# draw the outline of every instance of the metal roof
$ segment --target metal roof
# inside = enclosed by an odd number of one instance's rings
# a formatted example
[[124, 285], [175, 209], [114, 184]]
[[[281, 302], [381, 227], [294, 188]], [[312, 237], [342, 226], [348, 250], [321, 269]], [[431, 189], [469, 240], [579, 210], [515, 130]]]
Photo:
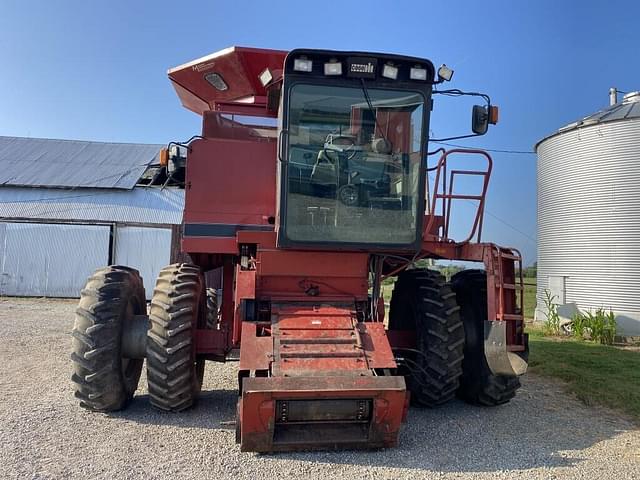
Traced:
[[96, 142], [0, 136], [0, 185], [25, 186], [132, 189], [150, 164], [154, 162], [162, 146], [158, 145]]
[[39, 188], [3, 187], [0, 191], [0, 219], [26, 219], [116, 223], [157, 224], [181, 224], [184, 206], [184, 190], [171, 188], [138, 187], [128, 191], [95, 189], [70, 190]]
[[534, 146], [536, 151], [540, 144], [546, 140], [559, 134], [592, 125], [625, 120], [636, 119], [640, 119], [640, 92], [637, 91], [628, 93], [624, 96], [622, 101], [585, 117], [577, 121], [571, 123], [559, 129], [555, 132], [545, 137]]

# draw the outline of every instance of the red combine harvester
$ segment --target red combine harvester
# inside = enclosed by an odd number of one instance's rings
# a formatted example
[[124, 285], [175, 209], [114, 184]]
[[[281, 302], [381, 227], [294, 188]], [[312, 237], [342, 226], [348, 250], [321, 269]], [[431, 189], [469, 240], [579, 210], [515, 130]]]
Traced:
[[[169, 265], [159, 273], [148, 315], [142, 281], [136, 269], [114, 265], [95, 272], [82, 292], [73, 333], [73, 379], [82, 407], [102, 412], [122, 409], [133, 396], [146, 357], [150, 403], [166, 411], [180, 411], [193, 405], [201, 388], [205, 361], [238, 360], [237, 440], [242, 451], [394, 447], [410, 403], [433, 408], [458, 395], [475, 404], [497, 405], [511, 400], [527, 367], [527, 335], [523, 332], [521, 258], [517, 250], [480, 242], [484, 204], [493, 161], [485, 151], [459, 149], [443, 151], [434, 167], [427, 166], [429, 121], [433, 94], [470, 95], [485, 99], [485, 105], [473, 108], [472, 132], [481, 136], [498, 117], [487, 95], [457, 90], [435, 90], [435, 86], [449, 80], [454, 72], [443, 65], [437, 72], [429, 60], [395, 55], [315, 50], [278, 51], [246, 48], [230, 48], [170, 70], [168, 75], [184, 106], [203, 117], [202, 135], [162, 151], [167, 182], [183, 183], [186, 195], [181, 248], [189, 262]], [[470, 234], [462, 242], [450, 239], [451, 207], [456, 200], [472, 201], [476, 207]], [[484, 270], [464, 270], [448, 281], [437, 271], [415, 266], [422, 259], [450, 259], [484, 263]], [[482, 190], [474, 194], [456, 193], [453, 179], [479, 178]], [[221, 294], [208, 296], [203, 273], [221, 269]], [[387, 320], [381, 286], [385, 278], [396, 278]], [[453, 162], [477, 157], [479, 169], [452, 168]]]

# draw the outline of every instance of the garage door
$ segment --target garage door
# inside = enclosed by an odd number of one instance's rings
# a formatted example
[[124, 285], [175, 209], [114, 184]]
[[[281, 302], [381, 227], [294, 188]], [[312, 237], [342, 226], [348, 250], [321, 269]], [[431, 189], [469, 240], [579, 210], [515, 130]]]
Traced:
[[151, 298], [157, 275], [162, 268], [168, 264], [170, 260], [171, 238], [171, 230], [166, 228], [157, 228], [117, 226], [115, 236], [115, 250], [114, 263], [128, 266], [138, 269], [143, 278], [147, 299]]
[[7, 223], [0, 223], [0, 294], [15, 296], [77, 297], [88, 277], [95, 269], [107, 265], [108, 261], [110, 230], [107, 226], [73, 225], [29, 223]]

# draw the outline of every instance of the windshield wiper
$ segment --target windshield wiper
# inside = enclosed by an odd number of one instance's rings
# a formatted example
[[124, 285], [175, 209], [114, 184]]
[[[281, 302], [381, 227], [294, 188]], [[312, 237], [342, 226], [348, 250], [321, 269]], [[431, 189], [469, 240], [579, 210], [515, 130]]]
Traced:
[[365, 82], [364, 78], [361, 78], [361, 85], [363, 94], [366, 101], [369, 109], [374, 118], [375, 128], [379, 134], [384, 140], [391, 151], [391, 144], [380, 127], [378, 122], [376, 113], [373, 108], [367, 88]]

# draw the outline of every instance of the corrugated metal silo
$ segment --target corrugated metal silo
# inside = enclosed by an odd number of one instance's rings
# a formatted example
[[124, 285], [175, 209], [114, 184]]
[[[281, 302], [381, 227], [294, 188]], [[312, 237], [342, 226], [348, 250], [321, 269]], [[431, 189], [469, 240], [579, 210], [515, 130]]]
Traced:
[[537, 144], [538, 222], [538, 247], [537, 318], [541, 315], [545, 288], [549, 289], [563, 307], [558, 310], [566, 316], [571, 316], [571, 311], [600, 308], [611, 309], [617, 316], [619, 332], [626, 335], [640, 335], [640, 92], [634, 92], [624, 96], [621, 102], [560, 129]]

